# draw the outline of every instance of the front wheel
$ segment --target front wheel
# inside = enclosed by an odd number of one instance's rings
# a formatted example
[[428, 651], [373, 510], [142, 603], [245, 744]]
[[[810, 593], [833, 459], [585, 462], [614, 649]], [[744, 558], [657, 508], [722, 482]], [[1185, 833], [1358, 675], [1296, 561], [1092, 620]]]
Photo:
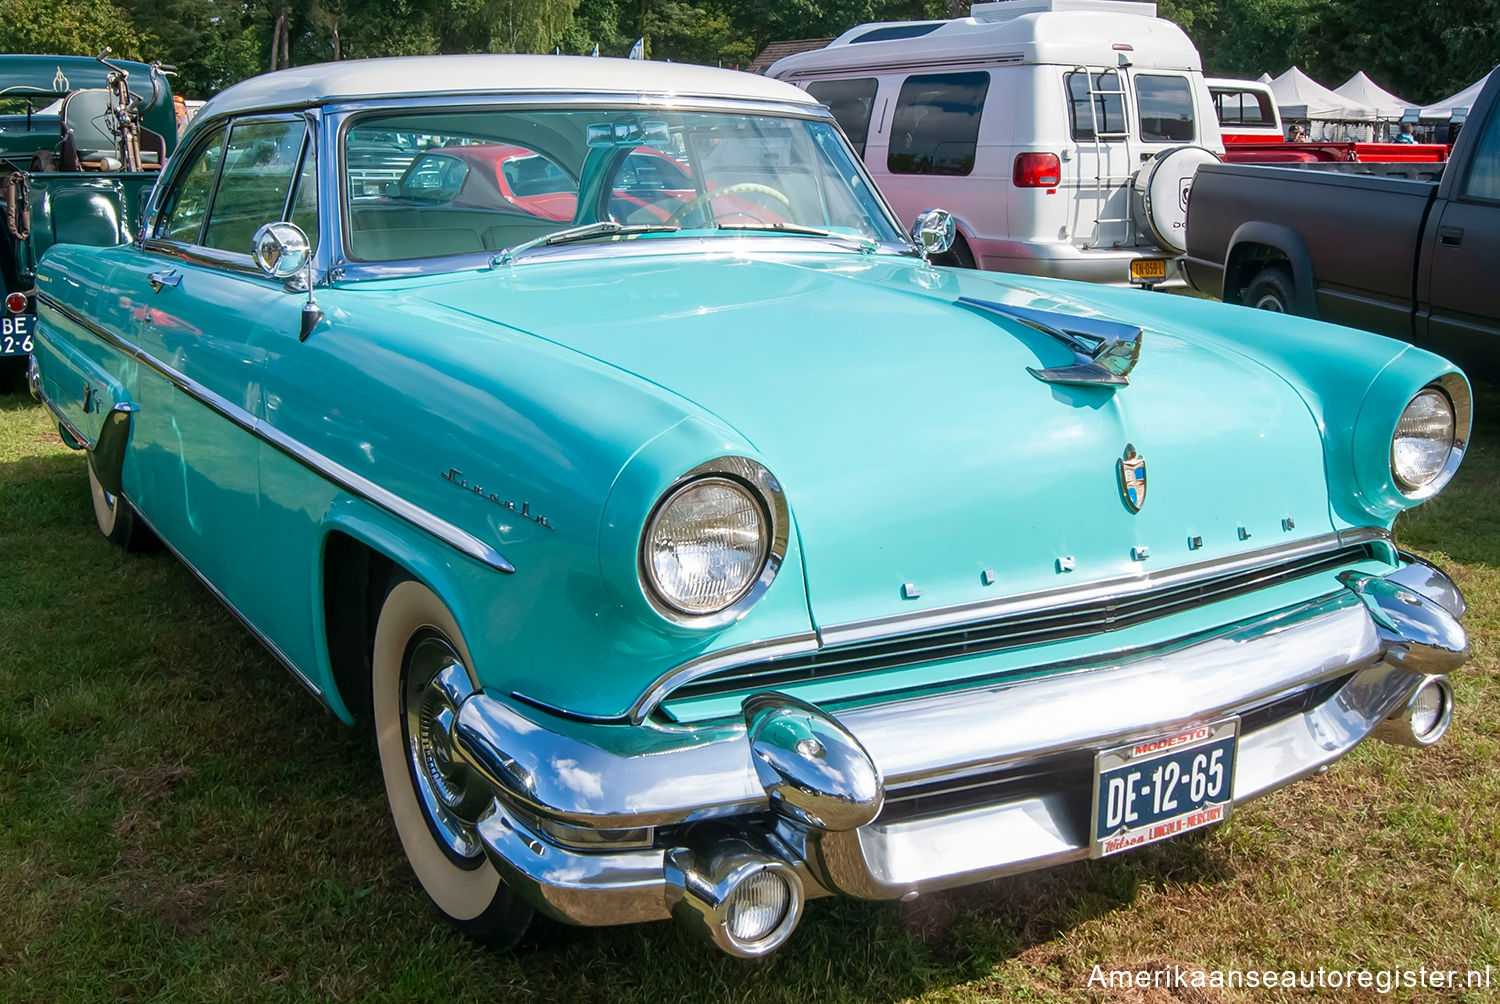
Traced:
[[977, 269], [977, 262], [970, 248], [962, 234], [957, 234], [952, 245], [947, 252], [930, 256], [931, 263], [938, 266], [971, 269]]
[[513, 947], [523, 937], [534, 912], [502, 881], [499, 873], [486, 857], [475, 824], [491, 798], [485, 782], [471, 773], [453, 754], [450, 728], [462, 698], [476, 688], [468, 668], [472, 662], [455, 620], [438, 597], [424, 585], [408, 578], [391, 587], [377, 621], [372, 662], [373, 712], [379, 758], [395, 826], [406, 856], [422, 887], [448, 922], [465, 934], [500, 951]]

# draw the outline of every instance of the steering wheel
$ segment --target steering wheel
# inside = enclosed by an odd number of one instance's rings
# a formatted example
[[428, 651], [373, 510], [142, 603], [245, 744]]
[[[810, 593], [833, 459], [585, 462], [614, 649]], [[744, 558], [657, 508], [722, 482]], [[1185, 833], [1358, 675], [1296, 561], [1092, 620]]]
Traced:
[[741, 182], [713, 189], [698, 195], [683, 203], [666, 219], [665, 223], [676, 225], [690, 213], [712, 200], [721, 196], [742, 193], [751, 193], [767, 196], [778, 202], [788, 211], [792, 210], [790, 199], [782, 192], [767, 185], [751, 182]]

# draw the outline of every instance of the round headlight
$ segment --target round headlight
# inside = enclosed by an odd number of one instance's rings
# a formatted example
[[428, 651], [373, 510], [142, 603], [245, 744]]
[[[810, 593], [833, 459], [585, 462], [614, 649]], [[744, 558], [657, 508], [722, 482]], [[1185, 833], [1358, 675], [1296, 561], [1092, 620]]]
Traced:
[[679, 612], [691, 615], [710, 615], [733, 605], [749, 592], [765, 567], [770, 547], [770, 528], [761, 502], [745, 487], [730, 478], [704, 477], [680, 487], [660, 504], [644, 537], [642, 560], [651, 588], [662, 602]]
[[1416, 395], [1401, 414], [1394, 433], [1391, 450], [1391, 467], [1398, 486], [1408, 492], [1422, 489], [1432, 483], [1445, 469], [1454, 445], [1456, 421], [1453, 406], [1446, 394], [1435, 388], [1428, 388]]

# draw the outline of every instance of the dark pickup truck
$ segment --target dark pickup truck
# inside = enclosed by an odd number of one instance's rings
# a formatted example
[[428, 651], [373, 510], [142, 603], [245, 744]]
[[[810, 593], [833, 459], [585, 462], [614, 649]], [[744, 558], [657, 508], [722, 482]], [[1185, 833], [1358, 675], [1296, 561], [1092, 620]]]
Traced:
[[1500, 73], [1493, 73], [1479, 97], [1446, 165], [1365, 164], [1286, 166], [1210, 164], [1196, 172], [1187, 219], [1185, 270], [1193, 287], [1230, 302], [1315, 317], [1434, 346], [1455, 357], [1491, 366], [1500, 355], [1500, 297], [1494, 284], [1500, 253]]

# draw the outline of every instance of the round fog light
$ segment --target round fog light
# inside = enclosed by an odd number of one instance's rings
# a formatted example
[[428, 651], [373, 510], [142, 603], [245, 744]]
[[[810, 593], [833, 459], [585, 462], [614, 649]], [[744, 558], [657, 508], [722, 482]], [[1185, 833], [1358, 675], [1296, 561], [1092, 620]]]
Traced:
[[776, 871], [762, 870], [743, 881], [731, 891], [728, 898], [725, 924], [731, 937], [741, 943], [759, 942], [773, 933], [783, 923], [792, 901], [792, 891], [786, 879]]
[[1438, 681], [1432, 679], [1422, 687], [1409, 705], [1409, 723], [1414, 738], [1425, 743], [1436, 741], [1446, 729], [1448, 704], [1447, 693]]

